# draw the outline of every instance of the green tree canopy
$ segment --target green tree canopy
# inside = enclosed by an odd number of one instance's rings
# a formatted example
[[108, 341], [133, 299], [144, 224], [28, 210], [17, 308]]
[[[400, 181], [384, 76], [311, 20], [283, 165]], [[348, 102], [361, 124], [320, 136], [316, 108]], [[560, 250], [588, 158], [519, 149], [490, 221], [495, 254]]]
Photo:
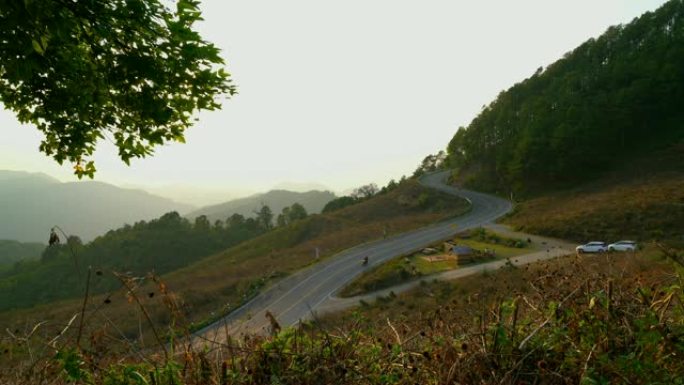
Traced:
[[277, 226], [280, 227], [287, 226], [289, 222], [289, 219], [290, 207], [284, 207], [282, 210], [281, 214], [278, 215], [276, 222]]
[[208, 232], [211, 227], [210, 221], [208, 219], [206, 215], [199, 215], [201, 216], [196, 217], [194, 227], [196, 231], [201, 231], [206, 232], [207, 230]]
[[[168, 141], [184, 142], [184, 130], [191, 126], [194, 113], [202, 109], [211, 110], [221, 107], [215, 98], [221, 94], [233, 95], [236, 91], [222, 65], [219, 49], [204, 40], [192, 27], [202, 17], [196, 0], [163, 1], [159, 0], [91, 0], [85, 1], [63, 0], [0, 0], [0, 101], [17, 115], [20, 122], [33, 124], [45, 135], [39, 149], [62, 165], [64, 161], [73, 162], [76, 176], [93, 176], [96, 168], [90, 159], [98, 140], [106, 138], [117, 144], [120, 158], [128, 164], [131, 158], [149, 156], [155, 147]], [[175, 10], [165, 6], [175, 3]]]
[[273, 219], [274, 215], [271, 209], [268, 205], [264, 205], [262, 204], [261, 208], [257, 211], [255, 211], [256, 216], [256, 220], [259, 226], [263, 229], [267, 231], [273, 228]]
[[442, 149], [437, 154], [433, 154], [426, 156], [418, 167], [414, 172], [413, 176], [416, 177], [423, 175], [426, 173], [432, 172], [442, 168], [445, 162], [447, 155]]
[[298, 203], [295, 203], [290, 206], [283, 208], [281, 214], [278, 215], [276, 223], [280, 227], [285, 226], [298, 220], [306, 218], [309, 215], [304, 206]]
[[226, 224], [228, 228], [242, 226], [245, 222], [245, 217], [242, 215], [236, 213], [232, 215], [226, 220]]
[[590, 39], [546, 68], [540, 68], [529, 78], [500, 93], [468, 126], [457, 131], [448, 146], [448, 165], [461, 170], [461, 177], [468, 186], [502, 192], [515, 191], [526, 195], [544, 189], [573, 186], [622, 168], [636, 160], [649, 158], [661, 171], [665, 166], [675, 170], [681, 167], [684, 138], [684, 70], [684, 0], [671, 0], [654, 12], [649, 12], [627, 24], [611, 27], [600, 37]]
[[292, 222], [306, 218], [308, 216], [308, 212], [306, 210], [304, 206], [298, 203], [294, 203], [290, 208], [289, 213], [289, 218], [290, 222]]
[[343, 196], [332, 200], [326, 204], [321, 213], [327, 213], [339, 210], [346, 207], [353, 205], [359, 202], [360, 200], [354, 197], [350, 196]]
[[377, 194], [379, 190], [378, 186], [374, 183], [372, 183], [365, 185], [361, 186], [353, 190], [351, 196], [358, 199], [367, 199]]

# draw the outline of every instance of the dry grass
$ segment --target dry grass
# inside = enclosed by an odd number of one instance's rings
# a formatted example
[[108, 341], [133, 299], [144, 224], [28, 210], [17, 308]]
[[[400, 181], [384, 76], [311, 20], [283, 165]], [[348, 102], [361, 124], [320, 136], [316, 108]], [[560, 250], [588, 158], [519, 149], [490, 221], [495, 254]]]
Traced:
[[[103, 329], [89, 335], [90, 343], [79, 348], [65, 335], [55, 343], [38, 332], [26, 340], [6, 338], [0, 340], [0, 346], [9, 351], [4, 357], [33, 349], [32, 360], [0, 368], [0, 383], [185, 384], [461, 384], [490, 383], [507, 384], [680, 383], [684, 375], [684, 312], [681, 276], [671, 264], [653, 256], [656, 251], [649, 249], [630, 257], [624, 254], [564, 258], [522, 268], [508, 268], [453, 283], [429, 283], [410, 293], [388, 298], [371, 306], [305, 324], [302, 328], [285, 330], [272, 337], [248, 337], [219, 341], [208, 350], [195, 350], [191, 344], [177, 344], [175, 353], [164, 355], [161, 349], [134, 350], [138, 355], [117, 354], [108, 349], [109, 332]], [[155, 283], [171, 315], [180, 313], [171, 295], [159, 281]], [[684, 254], [669, 253], [681, 262]], [[52, 353], [44, 354], [46, 344], [52, 347]]]
[[374, 344], [383, 352], [380, 362], [413, 356], [416, 360], [404, 363], [419, 370], [385, 369], [398, 379], [396, 383], [543, 383], [555, 384], [600, 383], [680, 383], [684, 370], [680, 357], [684, 352], [684, 313], [681, 275], [674, 273], [679, 268], [657, 256], [660, 252], [651, 247], [641, 253], [634, 255], [616, 253], [602, 256], [572, 256], [519, 268], [508, 267], [498, 271], [453, 282], [429, 282], [414, 291], [380, 300], [376, 303], [319, 320], [320, 327], [342, 337], [359, 331], [368, 338], [357, 345]]
[[582, 242], [597, 240], [611, 242], [623, 239], [632, 239], [644, 242], [652, 240], [666, 240], [680, 246], [684, 243], [684, 174], [673, 173], [627, 182], [597, 183], [570, 191], [556, 193], [522, 202], [516, 208], [515, 212], [503, 221], [519, 230]]

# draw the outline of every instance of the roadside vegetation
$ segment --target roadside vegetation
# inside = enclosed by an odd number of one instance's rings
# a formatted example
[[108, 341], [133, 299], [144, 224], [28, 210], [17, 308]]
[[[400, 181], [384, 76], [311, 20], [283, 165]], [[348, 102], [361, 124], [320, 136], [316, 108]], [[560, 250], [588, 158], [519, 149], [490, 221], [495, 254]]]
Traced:
[[[419, 279], [429, 279], [430, 275], [496, 259], [509, 258], [531, 252], [533, 248], [523, 239], [516, 239], [504, 237], [483, 228], [479, 228], [459, 233], [453, 238], [432, 245], [412, 254], [395, 258], [379, 266], [374, 267], [350, 283], [338, 294], [342, 297], [351, 297], [391, 287], [402, 283]], [[474, 261], [463, 263], [451, 252], [443, 250], [446, 242], [459, 246], [463, 246], [471, 248], [475, 254]]]
[[617, 253], [602, 255], [571, 256], [518, 268], [509, 266], [502, 269], [452, 282], [429, 282], [409, 293], [393, 296], [345, 313], [325, 317], [318, 326], [341, 338], [362, 334], [366, 343], [382, 352], [380, 362], [388, 362], [385, 375], [393, 375], [397, 383], [566, 383], [680, 383], [684, 375], [684, 366], [678, 357], [684, 353], [684, 315], [681, 273], [684, 254], [670, 250], [663, 251], [650, 245], [643, 252], [635, 254]]
[[[129, 343], [136, 340], [136, 349], [141, 349], [154, 340], [149, 323], [145, 322], [136, 307], [131, 305], [132, 298], [127, 294], [130, 290], [122, 283], [129, 279], [142, 294], [140, 299], [154, 325], [168, 325], [171, 319], [159, 288], [151, 279], [160, 275], [182, 314], [189, 330], [193, 330], [236, 308], [281, 277], [316, 262], [316, 249], [320, 260], [349, 247], [419, 227], [458, 215], [468, 210], [469, 206], [464, 200], [420, 186], [415, 180], [407, 180], [392, 191], [375, 196], [355, 205], [328, 214], [314, 215], [295, 221], [221, 252], [202, 259], [190, 265], [162, 275], [157, 269], [154, 275], [149, 275], [150, 271], [93, 270], [90, 278], [91, 288], [101, 287], [103, 279], [119, 283], [103, 293], [91, 291], [85, 308], [88, 319], [113, 331], [121, 343], [111, 343], [122, 349], [131, 349]], [[73, 290], [81, 294], [80, 299], [56, 301], [30, 308], [10, 310], [0, 313], [0, 328], [22, 329], [28, 324], [47, 322], [43, 327], [46, 333], [57, 333], [64, 328], [69, 320], [82, 309], [86, 278], [82, 282], [74, 284]], [[87, 267], [83, 261], [79, 264], [87, 275]], [[74, 269], [73, 260], [69, 259], [70, 266]]]
[[[103, 325], [78, 337], [75, 326], [56, 336], [43, 332], [44, 325], [30, 326], [0, 340], [4, 364], [0, 376], [7, 383], [49, 383], [140, 384], [274, 384], [341, 384], [546, 383], [562, 384], [645, 383], [681, 384], [684, 377], [684, 297], [681, 272], [684, 255], [681, 251], [649, 247], [641, 253], [571, 256], [519, 268], [511, 266], [454, 282], [430, 282], [402, 295], [389, 297], [346, 313], [326, 315], [297, 329], [282, 330], [269, 337], [250, 336], [206, 343], [205, 347], [194, 346], [179, 338], [171, 351], [171, 345], [123, 354], [112, 351], [112, 330]], [[172, 294], [159, 281], [157, 284], [173, 323], [180, 324], [183, 317]], [[30, 350], [32, 361], [16, 361]], [[144, 291], [132, 290], [131, 296], [144, 295]]]

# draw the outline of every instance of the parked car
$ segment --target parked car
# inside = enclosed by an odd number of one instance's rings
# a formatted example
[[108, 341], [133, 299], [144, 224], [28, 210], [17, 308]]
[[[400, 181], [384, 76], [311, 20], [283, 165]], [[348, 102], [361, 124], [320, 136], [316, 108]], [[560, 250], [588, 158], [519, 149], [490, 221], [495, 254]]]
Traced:
[[608, 250], [608, 248], [605, 242], [595, 241], [582, 245], [580, 245], [576, 247], [576, 251], [580, 253], [596, 253], [596, 252], [600, 253], [604, 252]]
[[636, 243], [637, 242], [626, 240], [622, 240], [608, 245], [608, 250], [611, 251], [633, 251], [637, 249], [638, 247]]

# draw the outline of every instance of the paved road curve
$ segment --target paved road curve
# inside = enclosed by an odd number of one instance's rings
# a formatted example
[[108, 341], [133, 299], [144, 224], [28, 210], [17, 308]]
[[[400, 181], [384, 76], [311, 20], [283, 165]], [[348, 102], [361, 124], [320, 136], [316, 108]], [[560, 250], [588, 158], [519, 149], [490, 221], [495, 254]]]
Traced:
[[[371, 266], [381, 264], [390, 259], [422, 248], [430, 244], [447, 238], [460, 231], [489, 223], [508, 212], [512, 207], [508, 201], [490, 195], [447, 186], [444, 182], [449, 172], [442, 172], [425, 176], [420, 180], [423, 185], [451, 194], [464, 197], [471, 202], [472, 208], [467, 214], [433, 225], [351, 248], [284, 279], [223, 319], [194, 334], [210, 340], [224, 340], [225, 333], [235, 336], [244, 333], [265, 333], [271, 325], [266, 317], [266, 311], [270, 311], [282, 327], [295, 325], [301, 320], [307, 319], [319, 309], [332, 300], [332, 295]], [[360, 262], [364, 256], [369, 256], [370, 266], [363, 267]]]

